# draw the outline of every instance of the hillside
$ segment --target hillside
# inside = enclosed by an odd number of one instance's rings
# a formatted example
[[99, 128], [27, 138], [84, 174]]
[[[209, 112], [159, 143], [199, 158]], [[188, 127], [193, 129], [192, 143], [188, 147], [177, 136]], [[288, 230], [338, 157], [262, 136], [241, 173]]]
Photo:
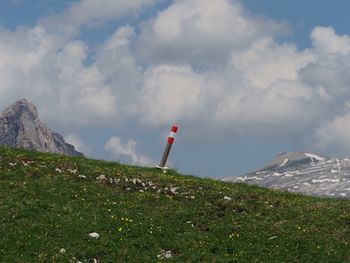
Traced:
[[56, 154], [48, 154], [0, 147], [0, 262], [190, 262], [350, 262], [350, 201], [323, 199], [265, 189], [250, 185], [229, 183], [180, 175], [173, 171], [166, 174], [154, 169], [149, 169]]

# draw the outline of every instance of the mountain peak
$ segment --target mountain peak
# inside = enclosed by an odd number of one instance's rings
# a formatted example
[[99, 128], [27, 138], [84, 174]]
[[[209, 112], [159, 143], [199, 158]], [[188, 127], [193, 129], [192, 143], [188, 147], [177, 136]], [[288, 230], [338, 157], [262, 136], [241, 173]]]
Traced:
[[276, 159], [268, 163], [267, 165], [257, 171], [276, 170], [284, 169], [291, 166], [298, 166], [308, 164], [312, 162], [323, 161], [328, 159], [328, 158], [315, 154], [307, 152], [295, 151], [291, 152], [284, 152], [279, 154]]
[[34, 104], [31, 103], [25, 99], [20, 99], [5, 109], [0, 115], [0, 145], [4, 145], [12, 147], [28, 149], [46, 152], [52, 152], [61, 153], [74, 156], [82, 156], [82, 153], [76, 151], [74, 146], [66, 143], [61, 135], [50, 130], [39, 118], [38, 112]]

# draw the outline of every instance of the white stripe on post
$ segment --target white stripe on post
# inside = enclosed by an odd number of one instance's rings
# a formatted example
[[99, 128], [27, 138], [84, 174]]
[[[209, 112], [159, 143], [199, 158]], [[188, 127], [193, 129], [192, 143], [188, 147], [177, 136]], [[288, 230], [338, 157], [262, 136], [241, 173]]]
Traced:
[[170, 137], [175, 138], [176, 134], [175, 132], [171, 132], [169, 136]]

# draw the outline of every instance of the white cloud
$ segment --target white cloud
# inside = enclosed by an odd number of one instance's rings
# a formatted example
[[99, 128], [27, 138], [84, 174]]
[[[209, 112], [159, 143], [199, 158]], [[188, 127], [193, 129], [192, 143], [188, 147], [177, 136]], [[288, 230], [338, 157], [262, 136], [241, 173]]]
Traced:
[[318, 26], [313, 29], [310, 35], [313, 45], [316, 49], [318, 51], [328, 53], [336, 54], [349, 55], [350, 53], [350, 37], [346, 35], [341, 36], [337, 35], [333, 27], [322, 27]]
[[138, 42], [140, 53], [148, 63], [172, 63], [176, 62], [181, 63], [193, 63], [211, 65], [223, 62], [232, 49], [243, 48], [250, 44], [255, 40], [267, 35], [272, 35], [286, 30], [285, 25], [261, 18], [249, 16], [242, 7], [238, 1], [224, 0], [177, 0], [165, 10], [161, 12], [153, 19], [143, 25], [143, 29]]
[[200, 75], [196, 75], [192, 70], [190, 66], [179, 66], [163, 65], [158, 67], [152, 68], [145, 72], [143, 86], [140, 94], [141, 98], [141, 102], [139, 103], [140, 109], [139, 110], [145, 121], [158, 125], [164, 125], [182, 120], [183, 121], [186, 116], [190, 117], [189, 112], [194, 114], [198, 106], [202, 82], [203, 80]]
[[154, 166], [154, 162], [146, 156], [142, 155], [137, 152], [137, 142], [133, 140], [128, 140], [127, 142], [123, 142], [119, 137], [112, 137], [106, 142], [105, 146], [105, 150], [107, 150], [113, 158], [119, 160], [117, 161], [122, 161], [126, 157], [131, 164], [146, 166]]
[[87, 145], [79, 136], [80, 135], [74, 134], [70, 134], [64, 138], [66, 142], [74, 146], [77, 151], [81, 152], [85, 155], [89, 156], [92, 154], [92, 150], [91, 146]]
[[[83, 0], [73, 4], [63, 13], [41, 19], [38, 25], [31, 28], [19, 28], [13, 31], [0, 28], [0, 105], [6, 106], [18, 98], [25, 97], [37, 104], [40, 112], [48, 122], [74, 129], [83, 126], [91, 127], [120, 125], [121, 121], [126, 125], [137, 122], [155, 127], [168, 127], [169, 123], [177, 122], [186, 130], [186, 134], [197, 135], [199, 130], [207, 138], [252, 134], [271, 136], [278, 134], [296, 136], [302, 132], [308, 136], [317, 130], [317, 142], [328, 147], [339, 143], [330, 137], [345, 138], [337, 127], [344, 126], [347, 121], [346, 117], [349, 112], [346, 105], [350, 102], [350, 36], [338, 35], [332, 27], [316, 27], [310, 34], [313, 46], [305, 50], [298, 50], [293, 43], [280, 43], [275, 36], [288, 30], [284, 24], [249, 14], [236, 0], [175, 0], [169, 6], [148, 21], [140, 21], [140, 26], [121, 26], [102, 43], [92, 50], [88, 43], [79, 39], [79, 32], [83, 26], [92, 26], [140, 12], [146, 7], [158, 1]], [[134, 162], [147, 163], [147, 158], [137, 154], [135, 141], [123, 142], [117, 138], [109, 141], [118, 151], [106, 147], [117, 156], [126, 156]]]
[[52, 32], [69, 36], [77, 34], [81, 26], [88, 26], [90, 27], [99, 25], [100, 26], [106, 22], [116, 20], [123, 17], [134, 15], [141, 11], [144, 7], [145, 8], [162, 0], [85, 0], [81, 0], [70, 5], [70, 7], [61, 14], [53, 15], [41, 19], [39, 23]]
[[275, 82], [281, 80], [298, 80], [298, 71], [306, 65], [314, 60], [314, 56], [308, 51], [299, 52], [293, 44], [277, 44], [274, 39], [270, 38], [263, 38], [256, 42], [249, 48], [241, 52], [233, 52], [230, 63], [238, 70], [241, 71], [246, 81], [256, 87], [267, 88]]
[[316, 148], [324, 150], [326, 149], [338, 154], [348, 154], [350, 153], [349, 149], [350, 145], [350, 136], [349, 132], [350, 128], [350, 113], [347, 113], [341, 116], [337, 116], [332, 120], [322, 125], [316, 132], [312, 137], [314, 145]]

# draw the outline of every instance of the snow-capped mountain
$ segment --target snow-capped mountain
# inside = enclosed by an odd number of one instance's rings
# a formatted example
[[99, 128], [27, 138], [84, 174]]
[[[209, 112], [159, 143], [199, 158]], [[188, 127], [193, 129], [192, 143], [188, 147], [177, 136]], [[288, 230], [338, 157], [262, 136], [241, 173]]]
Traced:
[[350, 198], [350, 159], [333, 159], [306, 152], [293, 152], [289, 153], [282, 153], [274, 160], [258, 171], [237, 177], [229, 177], [222, 180], [226, 181], [243, 182], [253, 184], [265, 187], [284, 190], [306, 194], [327, 197], [337, 197]]

